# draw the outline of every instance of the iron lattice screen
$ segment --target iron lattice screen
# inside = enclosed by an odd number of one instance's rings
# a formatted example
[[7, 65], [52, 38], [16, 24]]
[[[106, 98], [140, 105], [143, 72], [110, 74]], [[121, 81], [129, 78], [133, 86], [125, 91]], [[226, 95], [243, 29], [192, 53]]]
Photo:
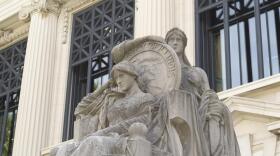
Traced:
[[26, 49], [27, 39], [25, 39], [3, 50], [0, 50], [0, 127], [0, 156], [12, 156], [12, 150], [14, 133], [16, 121], [17, 111], [19, 100], [21, 81], [23, 70], [25, 54]]
[[64, 131], [64, 135], [63, 140], [67, 140], [73, 138], [73, 133], [74, 109], [79, 101], [88, 93], [93, 91], [108, 80], [109, 74], [112, 64], [110, 53], [111, 50], [114, 46], [127, 39], [132, 39], [134, 31], [134, 16], [135, 0], [103, 0], [97, 4], [82, 11], [74, 15], [72, 35], [70, 66], [68, 89], [68, 100], [66, 105], [66, 109]]
[[196, 2], [196, 64], [204, 68], [207, 72], [209, 76], [211, 86], [215, 88], [218, 92], [235, 87], [267, 77], [276, 74], [280, 72], [280, 29], [278, 29], [280, 25], [280, 0], [198, 0]]

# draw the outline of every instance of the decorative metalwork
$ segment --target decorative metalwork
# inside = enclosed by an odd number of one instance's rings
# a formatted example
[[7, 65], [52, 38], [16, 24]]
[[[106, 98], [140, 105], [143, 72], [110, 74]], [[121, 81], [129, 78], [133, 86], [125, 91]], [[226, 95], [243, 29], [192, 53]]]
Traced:
[[73, 138], [73, 124], [74, 118], [73, 113], [74, 109], [83, 96], [93, 91], [108, 80], [109, 74], [112, 64], [110, 53], [112, 47], [125, 40], [133, 38], [134, 28], [134, 16], [135, 0], [103, 0], [97, 4], [82, 11], [74, 15], [73, 26], [70, 63], [71, 67], [69, 74], [68, 93], [68, 97], [69, 101], [67, 101], [66, 108], [64, 131], [64, 141]]
[[196, 3], [196, 61], [197, 65], [205, 69], [209, 76], [211, 86], [215, 88], [218, 91], [224, 90], [263, 78], [274, 74], [279, 73], [280, 63], [280, 30], [276, 28], [280, 27], [280, 18], [279, 14], [280, 10], [280, 0], [198, 0]]
[[13, 140], [16, 121], [17, 112], [19, 100], [21, 80], [23, 71], [24, 61], [26, 48], [27, 40], [25, 39], [3, 50], [0, 50], [0, 129], [0, 156], [11, 156], [12, 154]]

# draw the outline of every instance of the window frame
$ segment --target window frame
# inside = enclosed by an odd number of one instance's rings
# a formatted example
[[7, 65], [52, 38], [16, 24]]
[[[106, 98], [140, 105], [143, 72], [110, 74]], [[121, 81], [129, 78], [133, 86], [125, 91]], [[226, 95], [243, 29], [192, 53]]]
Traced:
[[[261, 5], [258, 0], [251, 0], [254, 5], [253, 9], [250, 11], [232, 18], [229, 11], [229, 3], [234, 2], [233, 0], [218, 0], [217, 1], [202, 7], [201, 5], [203, 2], [207, 3], [206, 0], [196, 0], [195, 3], [195, 60], [196, 66], [202, 67], [206, 72], [208, 74], [210, 86], [216, 90], [216, 84], [215, 77], [216, 69], [215, 64], [214, 39], [214, 30], [224, 29], [225, 57], [227, 64], [231, 64], [230, 62], [231, 58], [230, 53], [230, 32], [229, 27], [245, 20], [246, 18], [248, 22], [250, 17], [254, 17], [255, 19], [256, 37], [258, 69], [258, 79], [261, 79], [265, 77], [264, 73], [263, 50], [262, 44], [261, 23], [261, 14], [271, 10], [280, 7], [280, 1], [267, 1], [265, 5]], [[213, 27], [210, 26], [211, 14], [207, 13], [214, 9], [218, 7], [221, 7], [223, 11], [223, 16], [224, 18], [221, 23], [218, 24]], [[232, 84], [231, 65], [225, 65], [226, 73], [226, 90], [232, 88]], [[252, 77], [252, 70], [248, 65], [247, 69], [248, 77], [248, 83], [254, 81]], [[277, 42], [280, 46], [280, 31], [275, 30], [277, 31]], [[251, 64], [251, 56], [247, 52], [247, 64]], [[279, 26], [279, 21], [275, 21], [276, 27]], [[278, 56], [280, 56], [280, 48], [278, 45]], [[245, 39], [246, 43], [249, 39]], [[248, 46], [246, 46], [246, 52], [247, 50]], [[240, 85], [243, 85], [242, 81]], [[271, 72], [270, 76], [273, 74]]]
[[[87, 66], [88, 66], [86, 80], [86, 94], [90, 93], [93, 88], [94, 90], [93, 80], [101, 77], [99, 76], [109, 75], [109, 73], [112, 68], [113, 64], [110, 52], [114, 45], [118, 44], [125, 39], [132, 39], [134, 36], [135, 14], [135, 0], [129, 0], [125, 1], [121, 0], [103, 0], [96, 3], [80, 11], [73, 14], [72, 30], [70, 47], [70, 53], [67, 86], [67, 91], [65, 109], [64, 120], [63, 135], [62, 140], [65, 141], [70, 139], [74, 137], [74, 128], [72, 127], [74, 124], [74, 111], [76, 103], [72, 101], [80, 101], [80, 99], [75, 99], [78, 98], [73, 95], [73, 91], [75, 90], [75, 85], [73, 85], [74, 77], [73, 72], [74, 66], [78, 66], [84, 63], [88, 63]], [[89, 57], [86, 58], [78, 62], [73, 63], [72, 58], [73, 53], [74, 33], [74, 27], [75, 17], [84, 13], [88, 11], [93, 11], [97, 6], [102, 5], [107, 2], [112, 2], [112, 16], [111, 26], [115, 28], [117, 22], [123, 19], [131, 17], [133, 22], [131, 23], [132, 27], [128, 27], [133, 30], [122, 28], [122, 37], [118, 40], [111, 36], [111, 40], [110, 42], [109, 49], [105, 50], [108, 52], [103, 52], [94, 54], [90, 52]], [[101, 70], [97, 73], [93, 73], [92, 68], [92, 63], [94, 59], [99, 59], [101, 56], [108, 57], [108, 68]], [[112, 17], [118, 14], [115, 11], [121, 6], [117, 6], [117, 2], [119, 5], [121, 1], [123, 5], [122, 7], [130, 7], [131, 11], [129, 14], [125, 14], [125, 10], [123, 13], [123, 16], [118, 16], [118, 18]], [[93, 44], [93, 37], [90, 37], [90, 44]], [[102, 12], [103, 16], [106, 16], [104, 12]], [[103, 35], [101, 39], [105, 38]], [[108, 22], [107, 25], [111, 25]], [[101, 25], [102, 28], [105, 25]], [[90, 18], [93, 20], [93, 17]], [[124, 21], [123, 25], [126, 22]], [[114, 31], [112, 34], [114, 35]], [[117, 41], [117, 43], [113, 43]], [[95, 30], [90, 30], [93, 31]]]
[[[10, 156], [12, 155], [13, 141], [15, 130], [17, 113], [19, 101], [21, 82], [23, 71], [24, 61], [26, 50], [27, 43], [27, 39], [25, 38], [4, 49], [0, 50], [0, 65], [2, 60], [2, 67], [0, 67], [3, 71], [0, 71], [0, 75], [8, 75], [4, 73], [9, 71], [9, 77], [7, 78], [0, 79], [0, 87], [2, 86], [5, 89], [2, 92], [0, 88], [1, 93], [0, 94], [0, 98], [3, 98], [4, 106], [3, 104], [4, 109], [0, 109], [0, 112], [3, 113], [3, 116], [0, 127], [1, 128], [0, 132], [0, 156], [4, 155], [4, 149], [5, 143], [8, 139], [8, 147], [7, 155]], [[8, 137], [6, 135], [8, 119], [11, 112], [13, 113], [10, 127], [9, 129], [10, 133]], [[10, 56], [1, 55], [6, 52]], [[9, 57], [11, 58], [5, 58]], [[3, 80], [6, 79], [6, 83], [5, 80]], [[3, 86], [6, 85], [6, 87]]]

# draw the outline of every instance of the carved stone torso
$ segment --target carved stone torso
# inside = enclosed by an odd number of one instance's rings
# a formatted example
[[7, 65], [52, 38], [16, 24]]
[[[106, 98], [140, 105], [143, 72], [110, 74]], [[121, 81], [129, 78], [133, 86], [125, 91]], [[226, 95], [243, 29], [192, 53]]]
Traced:
[[148, 113], [148, 108], [146, 107], [153, 102], [154, 98], [151, 94], [147, 93], [143, 93], [142, 92], [138, 93], [133, 96], [123, 98], [115, 101], [113, 105], [109, 106], [108, 111], [107, 117], [109, 122], [109, 126], [111, 126], [119, 123], [132, 118]]

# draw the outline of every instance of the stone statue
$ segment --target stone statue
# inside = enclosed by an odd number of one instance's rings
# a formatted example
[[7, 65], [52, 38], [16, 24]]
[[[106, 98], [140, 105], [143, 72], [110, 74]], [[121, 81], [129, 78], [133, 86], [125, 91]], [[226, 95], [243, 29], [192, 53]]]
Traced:
[[129, 151], [127, 144], [127, 138], [129, 131], [130, 126], [136, 123], [141, 123], [145, 125], [149, 124], [151, 120], [151, 112], [155, 98], [154, 96], [148, 93], [144, 93], [138, 86], [138, 73], [135, 66], [127, 61], [122, 61], [114, 66], [111, 73], [112, 79], [110, 83], [115, 83], [116, 88], [112, 88], [108, 87], [102, 94], [104, 95], [95, 98], [103, 98], [103, 100], [100, 100], [100, 109], [95, 112], [94, 116], [98, 116], [98, 122], [94, 123], [97, 131], [90, 134], [83, 139], [78, 143], [74, 145], [66, 145], [65, 147], [61, 147], [57, 152], [56, 156], [98, 156], [116, 154], [125, 154]]
[[139, 156], [239, 156], [239, 151], [232, 125], [229, 111], [218, 98], [215, 92], [210, 89], [206, 74], [202, 69], [191, 66], [184, 54], [187, 41], [185, 34], [180, 30], [176, 28], [168, 32], [165, 43], [163, 38], [155, 36], [148, 36], [131, 40], [125, 41], [113, 48], [112, 53], [112, 57], [115, 64], [111, 72], [111, 79], [104, 85], [92, 93], [83, 98], [75, 110], [76, 119], [74, 133], [75, 142], [63, 144], [52, 150], [53, 156], [106, 156], [110, 155]]
[[197, 108], [200, 115], [196, 117], [201, 119], [203, 129], [204, 129], [205, 140], [208, 141], [208, 145], [210, 156], [240, 156], [239, 148], [233, 127], [231, 118], [230, 117], [230, 113], [226, 106], [220, 101], [217, 95], [214, 91], [210, 89], [208, 79], [206, 73], [200, 68], [191, 66], [185, 54], [185, 48], [187, 44], [187, 38], [184, 32], [177, 28], [173, 28], [167, 32], [165, 40], [174, 50], [179, 58], [181, 66], [182, 78], [180, 88], [181, 90], [185, 90], [192, 93], [196, 96], [198, 103]]
[[[169, 91], [179, 87], [181, 75], [179, 61], [175, 53], [165, 42], [163, 38], [151, 36], [123, 42], [112, 50], [113, 59], [116, 64], [113, 68], [111, 74], [112, 79], [106, 84], [93, 93], [90, 94], [82, 99], [75, 111], [76, 118], [75, 125], [76, 142], [62, 145], [52, 151], [53, 155], [58, 156], [80, 156], [123, 155], [132, 156], [141, 155], [141, 147], [146, 147], [142, 144], [136, 147], [131, 138], [137, 138], [135, 142], [139, 141], [139, 136], [145, 137], [146, 135], [150, 146], [150, 155], [143, 154], [149, 156], [167, 156], [178, 155], [177, 152], [173, 137], [174, 130], [169, 131], [166, 127], [169, 126], [167, 114], [166, 104], [161, 104], [163, 95]], [[132, 151], [139, 151], [136, 155]], [[177, 144], [181, 143], [177, 139]], [[148, 147], [143, 150], [147, 150]]]

